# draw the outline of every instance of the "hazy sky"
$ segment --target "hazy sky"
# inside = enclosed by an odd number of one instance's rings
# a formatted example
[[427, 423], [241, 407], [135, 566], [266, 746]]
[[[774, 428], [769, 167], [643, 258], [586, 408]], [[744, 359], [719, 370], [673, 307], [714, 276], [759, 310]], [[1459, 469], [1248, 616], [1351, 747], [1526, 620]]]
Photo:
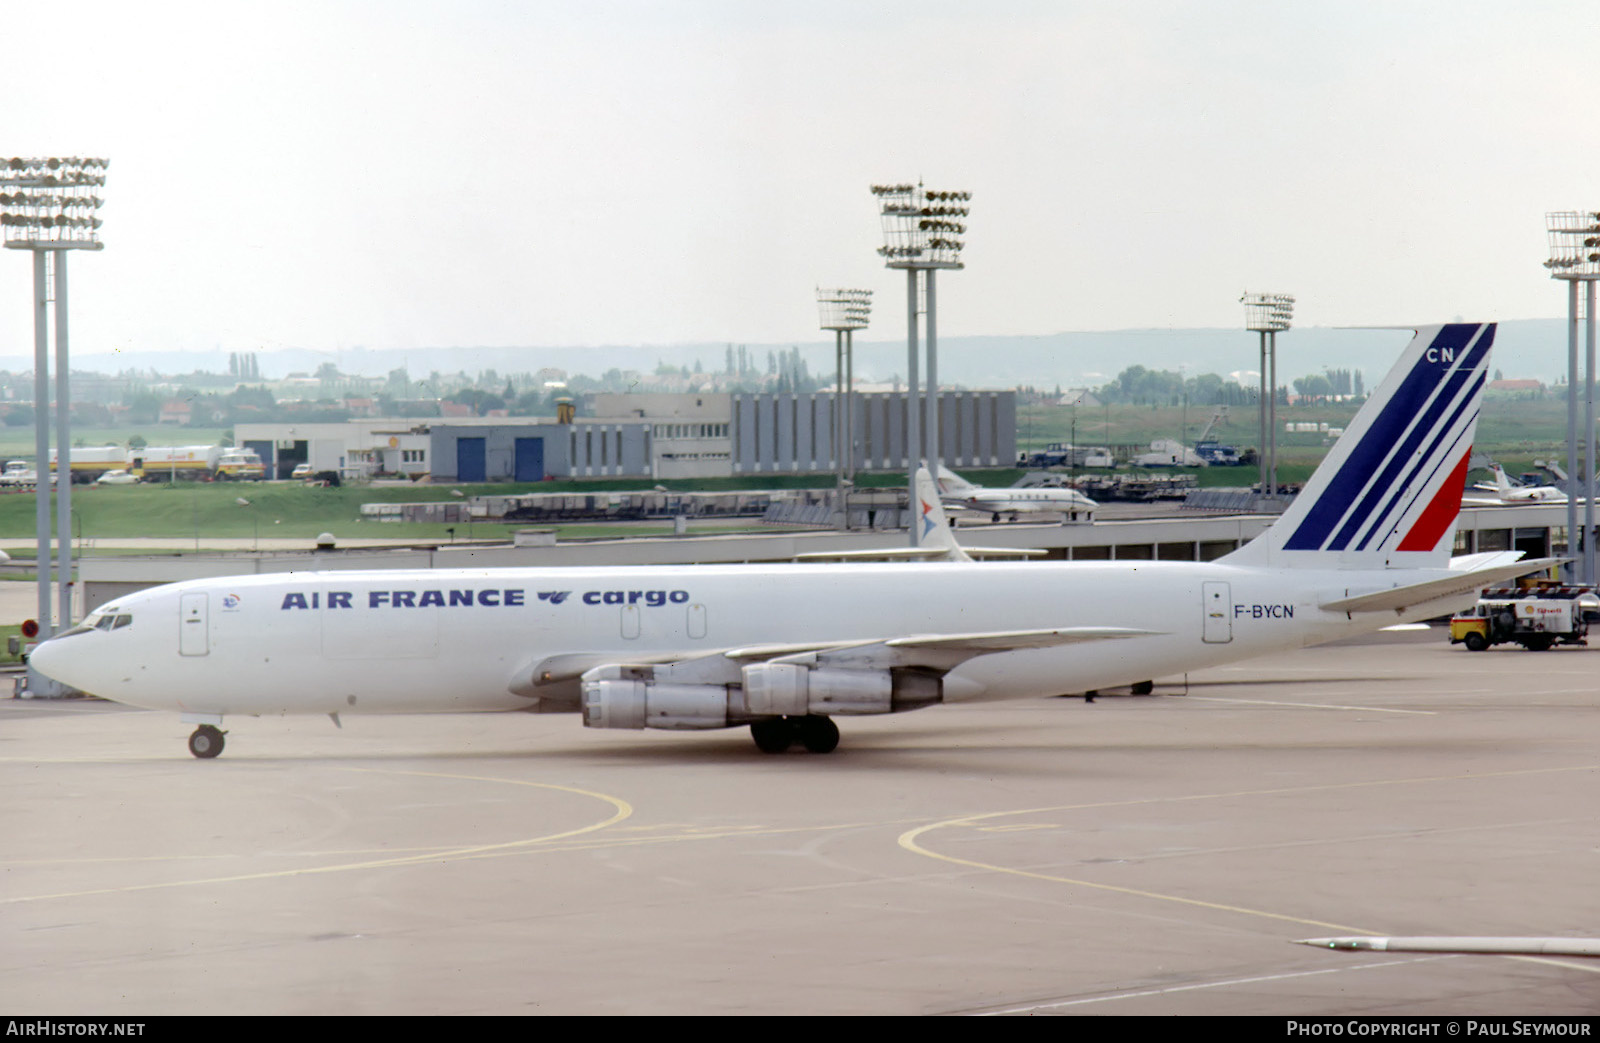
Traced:
[[[1296, 293], [1299, 325], [1561, 316], [1566, 297], [1543, 269], [1545, 211], [1600, 206], [1600, 7], [1590, 2], [1057, 2], [626, 0], [37, 4], [5, 3], [0, 154], [109, 156], [103, 252], [72, 256], [73, 355], [123, 350], [794, 342], [818, 339], [815, 287], [848, 284], [878, 291], [873, 339], [904, 335], [904, 276], [882, 268], [872, 182], [914, 180], [973, 193], [965, 271], [940, 277], [940, 332], [946, 336], [1146, 327], [1242, 325], [1243, 290]], [[23, 253], [0, 255], [0, 356], [31, 353], [30, 268]]]

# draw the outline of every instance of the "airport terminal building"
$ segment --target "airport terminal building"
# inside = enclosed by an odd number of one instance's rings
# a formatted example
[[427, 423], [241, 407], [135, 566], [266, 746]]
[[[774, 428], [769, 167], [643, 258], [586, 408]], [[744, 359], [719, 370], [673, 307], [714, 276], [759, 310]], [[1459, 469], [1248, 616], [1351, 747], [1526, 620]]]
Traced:
[[[682, 479], [731, 477], [737, 475], [831, 473], [839, 460], [834, 427], [839, 398], [831, 392], [806, 394], [605, 394], [594, 396], [593, 415], [565, 422], [543, 418], [401, 418], [358, 420], [343, 423], [239, 424], [235, 432], [238, 445], [256, 450], [271, 477], [288, 478], [299, 463], [354, 479], [378, 475], [429, 476], [433, 482], [525, 482], [572, 478]], [[943, 458], [949, 467], [1009, 467], [1016, 458], [1016, 398], [1012, 391], [946, 391], [939, 396]], [[907, 396], [903, 391], [854, 395], [855, 470], [897, 470], [906, 468]]]

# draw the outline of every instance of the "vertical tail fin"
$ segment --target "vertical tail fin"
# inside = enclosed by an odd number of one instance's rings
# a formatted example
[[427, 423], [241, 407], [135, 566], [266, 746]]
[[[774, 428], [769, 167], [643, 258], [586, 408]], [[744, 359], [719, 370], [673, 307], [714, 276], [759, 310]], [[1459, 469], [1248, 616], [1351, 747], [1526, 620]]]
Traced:
[[1448, 564], [1496, 326], [1491, 324], [1450, 324], [1420, 328], [1401, 358], [1370, 397], [1287, 511], [1260, 537], [1223, 559], [1231, 563], [1324, 568], [1444, 568]]
[[917, 502], [912, 505], [914, 516], [913, 524], [919, 526], [918, 541], [920, 546], [930, 548], [941, 548], [945, 551], [944, 560], [959, 561], [972, 561], [956, 541], [950, 528], [934, 482], [927, 468], [923, 467], [917, 471], [915, 486]]
[[941, 465], [938, 469], [937, 486], [937, 492], [947, 495], [958, 495], [974, 487], [970, 483]]

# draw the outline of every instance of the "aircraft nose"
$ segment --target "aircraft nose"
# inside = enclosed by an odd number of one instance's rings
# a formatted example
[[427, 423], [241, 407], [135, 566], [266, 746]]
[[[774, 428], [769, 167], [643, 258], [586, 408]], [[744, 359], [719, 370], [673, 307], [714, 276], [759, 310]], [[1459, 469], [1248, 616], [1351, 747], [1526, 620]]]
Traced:
[[65, 639], [58, 636], [49, 639], [41, 643], [29, 654], [28, 663], [33, 669], [51, 679], [63, 684], [71, 684], [70, 678], [66, 675], [71, 673], [70, 664], [73, 657], [71, 652], [64, 648]]

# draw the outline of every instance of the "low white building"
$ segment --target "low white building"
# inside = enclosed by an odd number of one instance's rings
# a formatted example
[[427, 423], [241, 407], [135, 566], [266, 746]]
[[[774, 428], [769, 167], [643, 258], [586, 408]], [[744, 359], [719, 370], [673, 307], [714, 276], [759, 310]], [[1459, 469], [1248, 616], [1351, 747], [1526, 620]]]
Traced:
[[269, 478], [288, 478], [298, 464], [309, 463], [314, 471], [331, 471], [347, 478], [363, 478], [381, 474], [410, 476], [430, 472], [428, 426], [438, 422], [436, 418], [379, 418], [343, 422], [239, 423], [234, 428], [235, 444], [255, 450], [264, 462]]
[[731, 433], [732, 397], [726, 393], [601, 393], [593, 396], [593, 410], [597, 421], [642, 421], [650, 424], [649, 454], [652, 476], [659, 479], [716, 477], [726, 477], [732, 474], [733, 447]]

